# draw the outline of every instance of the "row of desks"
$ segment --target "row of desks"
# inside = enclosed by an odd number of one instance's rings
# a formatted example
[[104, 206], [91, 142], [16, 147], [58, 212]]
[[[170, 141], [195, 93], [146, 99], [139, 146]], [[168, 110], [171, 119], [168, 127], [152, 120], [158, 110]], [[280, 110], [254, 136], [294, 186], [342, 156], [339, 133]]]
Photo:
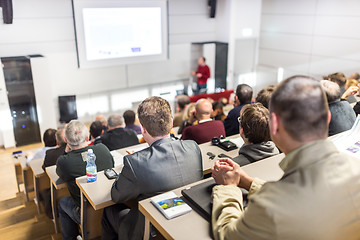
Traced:
[[[101, 230], [100, 227], [100, 220], [102, 213], [102, 209], [108, 206], [115, 204], [111, 199], [110, 191], [114, 180], [107, 179], [103, 172], [98, 172], [98, 178], [96, 182], [88, 183], [85, 176], [77, 178], [76, 182], [81, 192], [81, 227], [83, 239], [88, 239], [99, 235]], [[41, 167], [43, 160], [41, 159], [30, 161], [30, 166], [33, 173], [35, 185], [35, 190], [42, 190], [43, 182], [44, 177], [48, 177], [47, 182], [50, 183], [52, 207], [53, 213], [53, 219], [56, 233], [58, 230], [57, 200], [69, 194], [65, 183], [60, 179], [56, 173], [56, 166], [46, 167], [46, 175]], [[234, 157], [238, 155], [238, 149], [227, 152], [216, 146], [211, 145], [210, 141], [200, 145], [202, 155], [203, 169], [204, 174], [211, 173], [211, 168], [220, 153], [223, 153], [231, 157]], [[122, 156], [126, 155], [128, 150], [138, 151], [149, 146], [145, 143], [134, 146], [117, 150], [112, 153], [117, 166], [116, 165], [115, 170], [118, 174], [122, 168]], [[239, 135], [229, 137], [239, 148], [243, 143], [243, 141]], [[210, 152], [216, 156], [214, 159], [210, 159], [207, 153]], [[37, 199], [39, 199], [38, 193], [36, 193]], [[97, 221], [97, 225], [92, 224]], [[40, 207], [38, 209], [40, 212]]]
[[[148, 198], [139, 202], [139, 210], [144, 215], [146, 220], [145, 223], [152, 223], [161, 234], [167, 239], [211, 239], [211, 224], [194, 210], [187, 214], [168, 220], [161, 214], [159, 210], [155, 208]], [[242, 167], [243, 170], [253, 177], [257, 177], [267, 181], [275, 181], [280, 179], [283, 174], [283, 172], [278, 164], [284, 157], [283, 153]], [[171, 191], [181, 198], [181, 190], [186, 189], [190, 187], [210, 180], [211, 182], [212, 178], [208, 178]], [[148, 235], [143, 238], [148, 240]]]

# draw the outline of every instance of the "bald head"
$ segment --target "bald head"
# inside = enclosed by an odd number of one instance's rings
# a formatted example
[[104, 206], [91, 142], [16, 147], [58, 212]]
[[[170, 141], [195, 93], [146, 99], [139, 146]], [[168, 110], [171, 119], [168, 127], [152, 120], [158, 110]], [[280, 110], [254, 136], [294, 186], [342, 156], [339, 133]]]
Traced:
[[196, 111], [196, 116], [198, 120], [200, 120], [209, 119], [212, 112], [213, 111], [211, 102], [209, 100], [205, 99], [201, 99], [199, 100], [198, 100], [195, 107]]
[[107, 125], [107, 120], [105, 116], [103, 115], [97, 115], [95, 121], [98, 121], [102, 123], [102, 125], [106, 127]]

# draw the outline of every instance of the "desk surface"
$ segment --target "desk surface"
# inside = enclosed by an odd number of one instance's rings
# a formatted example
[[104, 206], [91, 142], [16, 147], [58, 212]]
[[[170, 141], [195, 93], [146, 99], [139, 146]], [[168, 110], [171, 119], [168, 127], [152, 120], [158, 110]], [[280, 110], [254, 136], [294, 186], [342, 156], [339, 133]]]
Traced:
[[26, 166], [27, 160], [24, 154], [20, 154], [22, 155], [18, 155], [17, 158], [13, 157], [13, 160], [14, 164], [20, 164], [20, 165], [22, 168], [23, 169], [27, 168], [27, 164]]
[[51, 182], [55, 187], [57, 189], [61, 189], [66, 187], [66, 183], [62, 180], [60, 178], [57, 174], [56, 171], [56, 165], [52, 165], [54, 166], [47, 167], [45, 170], [49, 177]]
[[[211, 168], [216, 160], [218, 159], [218, 155], [221, 153], [227, 155], [232, 158], [238, 156], [238, 152], [240, 147], [242, 146], [244, 142], [242, 138], [241, 138], [239, 134], [237, 134], [226, 138], [228, 138], [239, 147], [238, 148], [230, 151], [226, 151], [217, 146], [212, 145], [211, 142], [204, 143], [199, 145], [202, 155], [203, 169], [203, 173], [206, 174], [211, 172]], [[217, 156], [215, 158], [211, 160], [207, 154], [207, 152], [210, 152]]]
[[42, 168], [42, 164], [43, 166], [44, 159], [40, 158], [41, 159], [35, 159], [29, 162], [29, 164], [32, 170], [35, 177], [39, 176], [45, 173], [43, 169]]
[[[203, 218], [197, 213], [194, 210], [189, 213], [170, 220], [167, 220], [152, 204], [148, 198], [139, 203], [139, 209], [145, 217], [149, 219], [151, 222], [160, 232], [166, 239], [211, 239], [211, 224]], [[283, 172], [277, 164], [283, 159], [284, 155], [280, 154], [255, 163], [244, 166], [243, 168], [247, 173], [253, 177], [257, 177], [269, 181], [274, 181], [280, 179], [283, 174]], [[209, 181], [213, 178], [209, 178], [174, 190], [173, 191], [176, 195], [181, 196], [181, 190], [200, 183], [204, 181]]]
[[[101, 209], [114, 204], [114, 203], [111, 199], [110, 191], [113, 183], [116, 179], [108, 180], [103, 171], [97, 173], [97, 181], [89, 183], [88, 184], [86, 176], [76, 178], [76, 183], [80, 190], [86, 197], [92, 206], [96, 210]], [[118, 173], [120, 172], [123, 166], [117, 166], [113, 169]]]

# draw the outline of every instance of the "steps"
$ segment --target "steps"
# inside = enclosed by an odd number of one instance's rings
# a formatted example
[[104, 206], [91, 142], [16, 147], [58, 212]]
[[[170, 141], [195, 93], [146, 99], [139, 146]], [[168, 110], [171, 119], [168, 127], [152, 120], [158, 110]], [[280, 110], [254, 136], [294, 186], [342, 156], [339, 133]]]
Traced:
[[36, 206], [33, 201], [27, 202], [25, 201], [25, 197], [23, 193], [20, 193], [16, 198], [0, 201], [0, 233], [1, 239], [22, 240], [26, 239], [37, 240], [53, 240], [61, 239], [61, 234], [54, 234], [54, 226], [52, 221], [43, 214], [38, 215]]

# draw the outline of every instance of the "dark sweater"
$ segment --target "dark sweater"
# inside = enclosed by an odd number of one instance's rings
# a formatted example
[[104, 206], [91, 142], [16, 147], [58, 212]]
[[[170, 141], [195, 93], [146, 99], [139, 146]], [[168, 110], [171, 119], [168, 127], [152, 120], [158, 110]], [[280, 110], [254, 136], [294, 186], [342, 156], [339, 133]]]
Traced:
[[56, 172], [61, 179], [67, 184], [70, 194], [73, 199], [75, 204], [80, 207], [80, 191], [75, 181], [76, 178], [82, 176], [86, 175], [86, 154], [89, 149], [93, 149], [94, 153], [96, 156], [96, 164], [98, 172], [106, 169], [114, 167], [114, 161], [112, 156], [107, 148], [102, 144], [95, 145], [89, 146], [80, 149], [74, 150], [66, 154], [59, 157], [56, 164]]
[[132, 130], [127, 130], [123, 128], [114, 128], [116, 129], [108, 130], [108, 132], [101, 135], [101, 141], [110, 151], [127, 147], [134, 145], [139, 144], [139, 141], [136, 133]]
[[355, 121], [356, 117], [355, 112], [347, 101], [337, 101], [339, 102], [334, 102], [330, 104], [329, 105], [329, 109], [331, 113], [331, 120], [329, 124], [329, 136], [331, 136], [342, 132], [350, 129], [353, 125]]
[[66, 144], [64, 145], [54, 149], [50, 149], [46, 151], [46, 156], [45, 154], [44, 162], [42, 166], [42, 167], [45, 172], [45, 168], [51, 166], [55, 165], [58, 158], [59, 157], [62, 155], [66, 154], [65, 153]]
[[268, 142], [260, 144], [252, 144], [244, 145], [240, 148], [239, 152], [239, 156], [235, 157], [233, 160], [239, 164], [241, 166], [243, 166], [263, 159], [279, 154], [279, 151], [275, 145], [272, 141], [268, 141]]

